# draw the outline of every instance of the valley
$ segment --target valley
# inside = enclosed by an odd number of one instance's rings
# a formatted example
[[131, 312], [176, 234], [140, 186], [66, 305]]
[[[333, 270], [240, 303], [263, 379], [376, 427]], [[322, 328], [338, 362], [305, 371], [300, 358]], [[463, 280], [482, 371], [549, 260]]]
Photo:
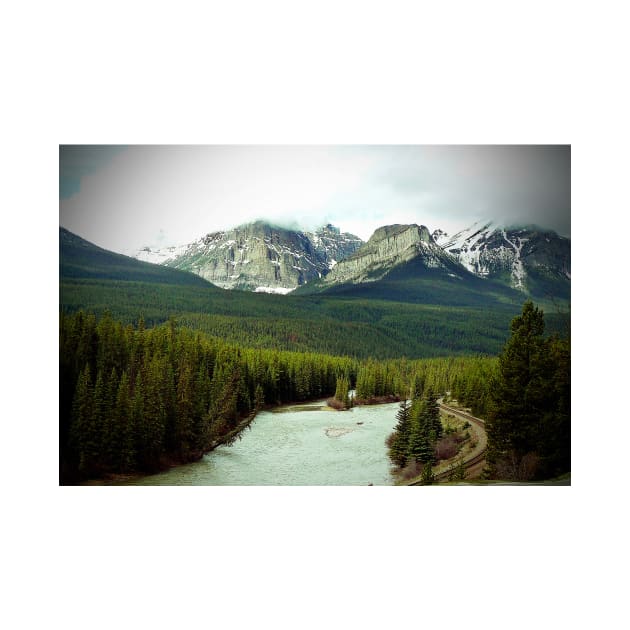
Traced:
[[[193, 274], [167, 265], [154, 265], [103, 250], [65, 231], [60, 231], [60, 307], [68, 312], [86, 309], [98, 315], [109, 312], [126, 323], [136, 323], [141, 315], [147, 325], [160, 324], [173, 315], [185, 326], [234, 342], [250, 346], [378, 358], [443, 356], [449, 354], [498, 353], [506, 338], [509, 321], [519, 310], [524, 298], [523, 293], [494, 280], [472, 274], [436, 245], [426, 229], [394, 226], [376, 233], [370, 241], [342, 259], [339, 250], [332, 250], [340, 259], [328, 274], [293, 289], [286, 295], [267, 295], [255, 291], [263, 280], [260, 276], [247, 280], [255, 290], [226, 290]], [[539, 303], [547, 308], [547, 323], [550, 331], [561, 331], [566, 325], [566, 301], [554, 296], [553, 300], [539, 299]], [[326, 233], [341, 236], [331, 227], [322, 228]], [[286, 234], [286, 230], [273, 235], [274, 240]], [[260, 223], [254, 225], [256, 233], [262, 228]], [[222, 255], [232, 256], [225, 247]], [[281, 286], [266, 287], [279, 291]]]
[[[453, 437], [444, 438], [432, 396], [449, 390], [482, 418], [493, 409], [491, 384], [501, 366], [495, 361], [510, 340], [510, 331], [532, 286], [532, 278], [550, 277], [549, 262], [554, 256], [535, 251], [539, 265], [530, 265], [522, 254], [532, 237], [499, 230], [502, 240], [495, 254], [476, 252], [478, 242], [490, 242], [495, 231], [445, 241], [445, 233], [431, 235], [424, 225], [396, 225], [380, 227], [366, 243], [329, 225], [314, 233], [297, 233], [258, 222], [235, 231], [213, 234], [169, 257], [153, 251], [161, 265], [109, 252], [60, 227], [61, 392], [60, 477], [62, 484], [141, 473], [160, 473], [159, 477], [139, 477], [147, 483], [274, 483], [301, 484], [392, 483], [413, 471], [422, 470], [421, 485], [448, 477], [444, 471], [431, 472], [431, 452], [453, 448]], [[358, 474], [362, 466], [347, 453], [320, 477], [310, 474], [305, 452], [297, 451], [299, 461], [288, 476], [272, 467], [269, 478], [253, 473], [244, 460], [229, 477], [197, 475], [212, 462], [242, 461], [229, 455], [245, 434], [247, 447], [239, 457], [258, 462], [256, 452], [267, 439], [282, 441], [269, 414], [274, 405], [316, 400], [339, 391], [340, 382], [362, 391], [365, 398], [410, 398], [402, 426], [396, 404], [335, 412], [337, 420], [307, 441], [309, 456], [322, 457], [318, 440], [335, 440], [378, 460], [383, 472], [354, 476], [343, 473], [343, 460]], [[561, 369], [570, 322], [568, 303], [568, 263], [560, 254], [555, 281], [546, 281], [545, 290], [559, 289], [536, 300], [545, 309], [545, 346], [554, 358], [549, 370]], [[500, 473], [515, 478], [562, 473], [567, 457], [537, 443], [536, 463]], [[365, 419], [346, 425], [353, 413], [376, 419], [387, 411], [393, 417], [379, 422], [368, 449], [353, 442], [368, 429]], [[476, 474], [496, 470], [496, 451], [490, 450], [492, 460]], [[292, 421], [284, 430], [299, 436], [300, 424]], [[316, 412], [312, 405], [298, 412], [301, 420]], [[554, 435], [549, 444], [565, 439]], [[340, 469], [341, 477], [327, 474]]]

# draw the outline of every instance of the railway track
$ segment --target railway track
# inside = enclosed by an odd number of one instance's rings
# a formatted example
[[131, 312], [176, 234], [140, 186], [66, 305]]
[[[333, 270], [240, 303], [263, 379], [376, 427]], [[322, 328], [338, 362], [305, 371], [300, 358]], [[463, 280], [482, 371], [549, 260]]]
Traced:
[[[485, 421], [470, 414], [445, 404], [439, 403], [439, 406], [441, 410], [469, 421], [484, 429], [485, 429]], [[465, 469], [468, 470], [485, 460], [486, 452], [485, 446], [482, 451], [464, 460], [463, 464]], [[451, 470], [446, 470], [434, 475], [435, 481], [442, 481], [448, 479]], [[414, 481], [406, 485], [422, 485], [421, 481]]]

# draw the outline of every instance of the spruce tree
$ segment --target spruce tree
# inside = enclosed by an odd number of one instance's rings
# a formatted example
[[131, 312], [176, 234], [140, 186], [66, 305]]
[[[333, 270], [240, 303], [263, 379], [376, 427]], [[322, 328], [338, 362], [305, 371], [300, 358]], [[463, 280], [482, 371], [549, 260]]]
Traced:
[[135, 461], [140, 468], [144, 460], [144, 450], [147, 440], [145, 436], [144, 405], [144, 382], [142, 373], [139, 373], [135, 382], [131, 404], [131, 426], [133, 429], [134, 447]]
[[129, 381], [126, 371], [123, 371], [119, 383], [114, 412], [115, 426], [120, 435], [119, 442], [120, 446], [116, 457], [117, 463], [117, 469], [121, 472], [125, 472], [133, 470], [135, 465], [135, 434], [132, 414]]
[[117, 468], [120, 449], [121, 447], [121, 428], [118, 424], [115, 415], [115, 409], [118, 390], [118, 375], [116, 367], [112, 367], [105, 384], [104, 401], [101, 424], [102, 428], [102, 437], [103, 459], [109, 468]]
[[172, 439], [172, 448], [180, 450], [180, 457], [185, 458], [188, 452], [192, 449], [194, 441], [194, 381], [190, 364], [186, 362], [180, 372], [177, 387], [177, 398], [175, 414], [175, 424]]
[[548, 474], [555, 475], [571, 470], [571, 426], [570, 422], [571, 408], [571, 362], [570, 337], [562, 339], [554, 336], [549, 342], [551, 355], [554, 366], [554, 373], [551, 382], [553, 390], [553, 417], [549, 419], [548, 424], [549, 428], [547, 442], [547, 447], [542, 453], [548, 465]]
[[424, 463], [433, 460], [434, 454], [434, 450], [430, 438], [430, 427], [427, 422], [428, 415], [427, 410], [427, 403], [425, 399], [421, 399], [415, 401], [412, 407], [410, 433], [408, 448], [408, 457], [412, 458], [419, 463]]
[[432, 463], [430, 459], [423, 465], [421, 476], [421, 481], [422, 485], [431, 485], [435, 480], [432, 467]]
[[261, 385], [257, 384], [255, 389], [254, 402], [254, 407], [255, 411], [260, 411], [263, 407], [265, 402], [263, 389]]
[[93, 395], [93, 402], [92, 421], [96, 444], [96, 451], [94, 455], [94, 463], [106, 468], [108, 464], [108, 440], [112, 437], [110, 432], [107, 431], [106, 423], [109, 417], [109, 411], [107, 401], [107, 387], [102, 370], [98, 370]]
[[440, 418], [439, 405], [437, 401], [437, 396], [433, 390], [428, 390], [425, 395], [425, 405], [424, 409], [425, 417], [424, 422], [428, 431], [433, 431], [435, 434], [435, 440], [440, 439], [443, 433], [443, 429]]
[[337, 378], [337, 383], [334, 398], [341, 403], [346, 408], [350, 407], [349, 392], [349, 382], [348, 378], [344, 375]]
[[522, 314], [513, 319], [511, 326], [511, 335], [499, 359], [498, 373], [491, 387], [489, 409], [486, 425], [488, 440], [488, 461], [491, 473], [495, 475], [502, 462], [517, 462], [511, 468], [516, 469], [524, 456], [541, 455], [547, 441], [553, 438], [553, 432], [550, 428], [554, 415], [553, 375], [554, 369], [549, 343], [544, 338], [544, 323], [543, 312], [528, 300], [523, 307]]
[[72, 409], [72, 422], [70, 436], [70, 440], [77, 457], [77, 467], [79, 474], [88, 476], [94, 471], [99, 452], [99, 436], [94, 421], [94, 394], [91, 381], [90, 366], [86, 364], [78, 379]]
[[390, 458], [395, 465], [401, 468], [405, 465], [407, 459], [410, 433], [411, 413], [411, 403], [407, 400], [402, 400], [397, 413], [397, 422], [392, 435], [389, 440], [389, 454]]

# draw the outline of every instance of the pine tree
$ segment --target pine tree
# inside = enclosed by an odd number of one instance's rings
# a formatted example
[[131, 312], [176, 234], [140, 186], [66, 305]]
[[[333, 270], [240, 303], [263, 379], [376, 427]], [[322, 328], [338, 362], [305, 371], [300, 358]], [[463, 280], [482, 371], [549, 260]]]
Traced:
[[389, 440], [389, 456], [393, 463], [400, 468], [404, 467], [407, 457], [409, 444], [411, 415], [411, 402], [405, 399], [400, 403], [397, 415], [397, 422], [392, 435]]
[[101, 435], [102, 451], [102, 460], [108, 468], [116, 469], [121, 445], [120, 442], [121, 436], [121, 432], [115, 417], [115, 410], [118, 387], [118, 374], [115, 366], [112, 368], [104, 384], [104, 391], [103, 406], [101, 412], [101, 423], [102, 431]]
[[133, 390], [133, 394], [131, 402], [131, 426], [133, 429], [134, 449], [135, 458], [137, 465], [141, 468], [144, 460], [143, 451], [146, 441], [145, 437], [144, 408], [144, 383], [142, 373], [138, 373]]
[[109, 412], [106, 393], [107, 388], [102, 370], [98, 370], [93, 393], [93, 400], [92, 421], [96, 444], [94, 456], [94, 464], [98, 464], [100, 467], [107, 468], [108, 462], [107, 453], [108, 449], [106, 445], [108, 439], [111, 438], [111, 434], [107, 435], [107, 429], [105, 425], [109, 417]]
[[203, 360], [200, 365], [195, 382], [194, 410], [193, 443], [194, 450], [202, 452], [208, 448], [209, 438], [209, 425], [207, 415], [208, 409], [210, 405], [210, 379], [206, 361], [207, 360]]
[[544, 339], [544, 320], [542, 311], [528, 301], [523, 306], [522, 314], [513, 319], [511, 326], [511, 335], [499, 359], [498, 373], [491, 388], [491, 398], [486, 425], [488, 440], [488, 461], [491, 474], [496, 474], [503, 460], [511, 464], [503, 469], [519, 470], [519, 462], [528, 454], [530, 461], [533, 455], [539, 456], [545, 451], [548, 440], [553, 439], [554, 401], [553, 381], [554, 365], [549, 342]]
[[550, 340], [550, 352], [554, 366], [554, 373], [551, 382], [553, 390], [553, 417], [548, 420], [549, 430], [545, 448], [542, 453], [548, 468], [548, 474], [555, 475], [571, 470], [571, 426], [570, 422], [571, 408], [571, 362], [570, 337], [563, 339], [555, 337]]
[[429, 432], [433, 431], [435, 435], [435, 440], [440, 439], [443, 433], [443, 429], [440, 418], [439, 405], [437, 401], [437, 396], [433, 390], [428, 390], [425, 396], [425, 406], [424, 410], [425, 416], [424, 422]]
[[413, 459], [419, 463], [424, 463], [433, 459], [433, 447], [430, 440], [430, 429], [427, 425], [427, 413], [426, 409], [427, 405], [426, 400], [422, 399], [415, 401], [412, 407], [410, 426], [410, 433], [408, 447], [408, 457]]
[[129, 383], [127, 372], [123, 371], [119, 383], [114, 410], [114, 417], [116, 430], [120, 436], [119, 441], [120, 446], [117, 455], [117, 469], [121, 472], [125, 472], [133, 470], [135, 466], [135, 435], [131, 405], [131, 401]]
[[94, 394], [91, 382], [90, 367], [86, 364], [78, 379], [72, 409], [72, 420], [70, 440], [77, 457], [77, 469], [80, 474], [88, 476], [95, 470], [99, 451], [99, 436], [94, 421]]
[[344, 375], [337, 378], [337, 383], [334, 398], [339, 402], [346, 408], [350, 407], [349, 392], [349, 382], [348, 378]]
[[186, 363], [181, 370], [177, 385], [177, 399], [175, 415], [175, 425], [172, 438], [173, 448], [177, 448], [180, 452], [180, 457], [185, 458], [188, 452], [192, 449], [194, 440], [194, 391], [193, 387], [194, 383], [190, 364]]
[[437, 397], [429, 391], [425, 397], [414, 401], [411, 412], [411, 425], [408, 449], [408, 456], [414, 459], [419, 463], [436, 462], [435, 447], [438, 437], [443, 431], [439, 417], [439, 407], [437, 403]]
[[256, 412], [262, 409], [265, 403], [263, 387], [259, 384], [256, 385], [254, 400], [254, 408]]
[[422, 485], [431, 485], [435, 480], [432, 467], [432, 463], [430, 459], [423, 465], [421, 476], [421, 481]]
[[169, 391], [173, 384], [166, 381], [167, 371], [166, 358], [155, 354], [149, 366], [145, 385], [143, 430], [144, 447], [142, 452], [147, 470], [154, 470], [158, 467], [163, 450], [168, 414], [167, 401], [172, 398]]

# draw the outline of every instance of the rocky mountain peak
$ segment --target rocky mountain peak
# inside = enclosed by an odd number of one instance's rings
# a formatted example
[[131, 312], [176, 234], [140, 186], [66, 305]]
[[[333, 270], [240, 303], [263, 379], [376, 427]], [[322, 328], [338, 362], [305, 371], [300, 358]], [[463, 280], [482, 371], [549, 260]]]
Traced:
[[479, 276], [505, 282], [513, 288], [528, 293], [543, 295], [548, 294], [568, 296], [570, 273], [570, 240], [561, 236], [550, 230], [544, 230], [533, 225], [523, 226], [507, 226], [495, 221], [476, 222], [469, 227], [451, 236], [441, 231], [434, 232], [434, 238], [439, 245], [469, 271]]
[[370, 238], [368, 242], [375, 242], [387, 239], [398, 239], [403, 237], [410, 242], [429, 242], [431, 239], [428, 229], [423, 225], [411, 224], [395, 224], [377, 228]]
[[409, 260], [420, 257], [428, 268], [448, 267], [452, 262], [440, 247], [435, 244], [427, 228], [423, 225], [411, 224], [395, 224], [377, 228], [368, 241], [353, 254], [334, 268], [325, 278], [325, 283], [342, 282], [364, 282], [381, 278], [394, 267]]
[[297, 231], [258, 220], [227, 230], [210, 233], [176, 251], [168, 252], [143, 250], [136, 256], [147, 261], [151, 257], [157, 262], [174, 268], [190, 271], [223, 288], [280, 293], [287, 293], [313, 279], [319, 279], [340, 261], [361, 246], [363, 241], [354, 235], [342, 232], [337, 228], [329, 224], [313, 232]]
[[534, 296], [557, 296], [564, 299], [570, 297], [570, 240], [550, 231], [531, 226], [507, 227], [495, 221], [482, 221], [452, 235], [438, 229], [432, 233], [422, 224], [394, 224], [377, 228], [367, 242], [330, 224], [312, 231], [301, 231], [273, 225], [264, 221], [255, 221], [231, 229], [210, 233], [187, 245], [156, 250], [145, 248], [136, 254], [137, 258], [192, 272], [222, 288], [287, 293], [313, 280], [320, 280], [324, 286], [340, 283], [360, 283], [381, 279], [397, 266], [413, 260], [415, 269], [424, 275], [427, 270], [442, 272], [453, 278], [463, 279], [467, 273], [499, 282]]

